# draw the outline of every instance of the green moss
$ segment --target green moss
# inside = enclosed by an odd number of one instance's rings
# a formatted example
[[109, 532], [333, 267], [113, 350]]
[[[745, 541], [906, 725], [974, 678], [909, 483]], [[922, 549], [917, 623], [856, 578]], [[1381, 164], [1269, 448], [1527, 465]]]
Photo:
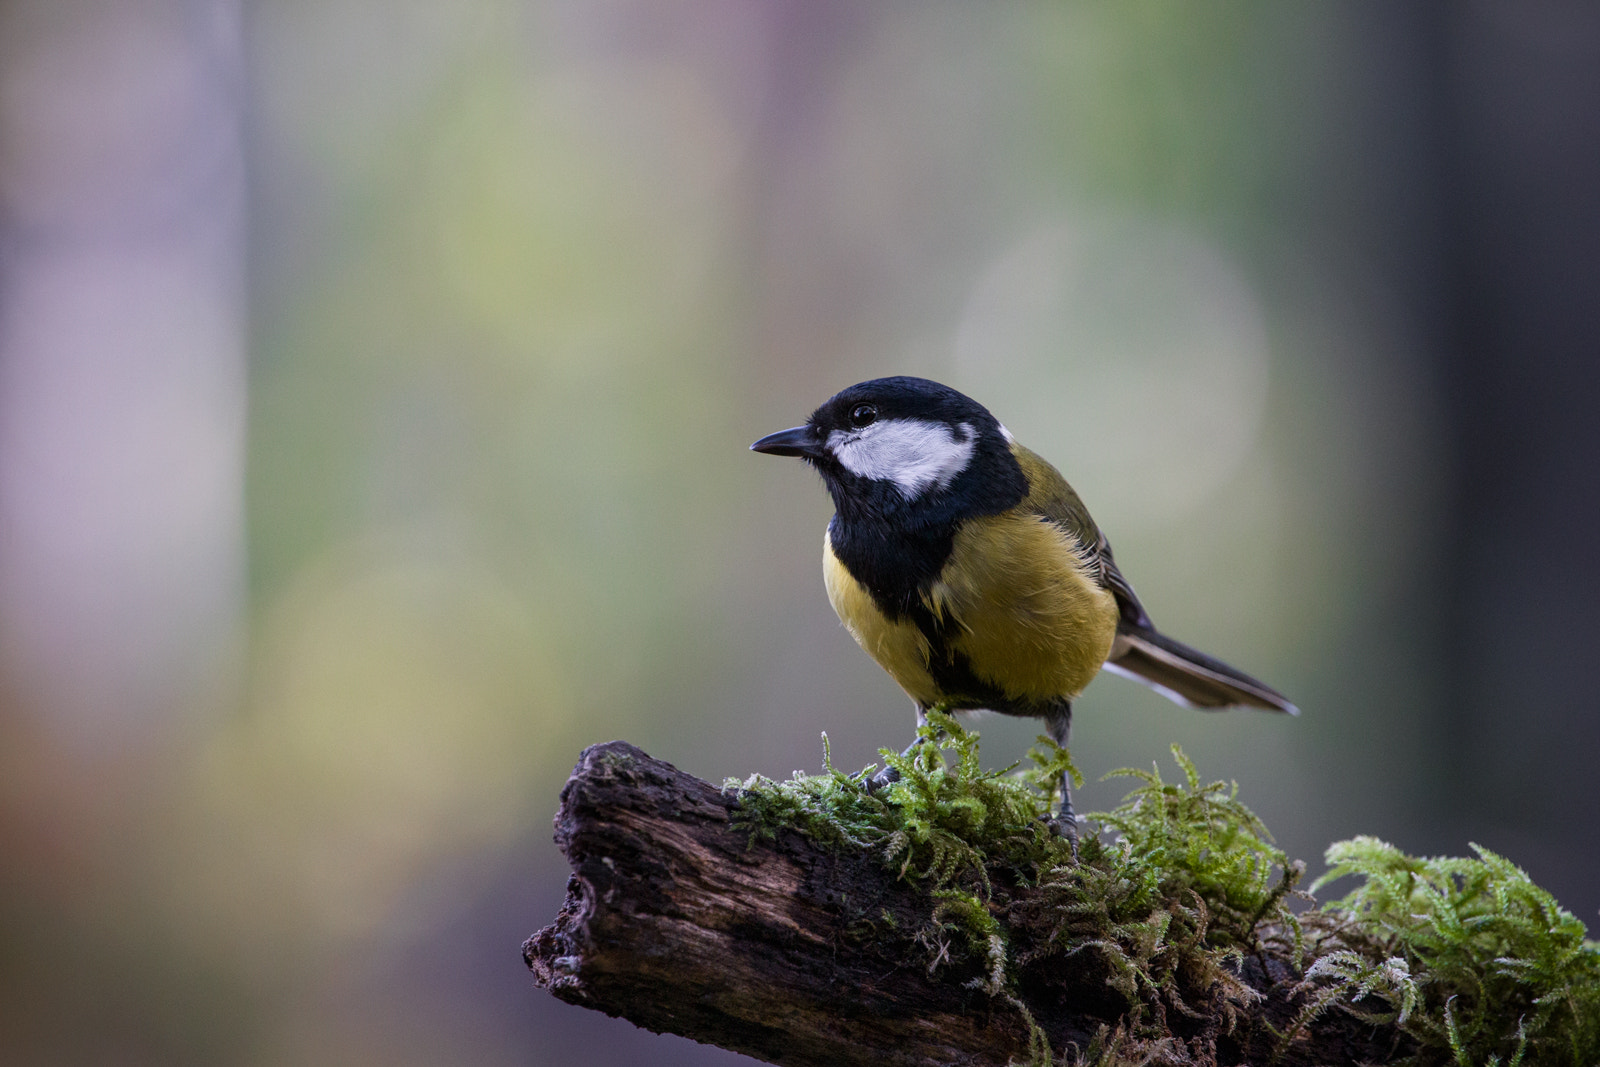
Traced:
[[739, 822], [756, 840], [790, 827], [829, 847], [872, 849], [895, 875], [927, 890], [930, 918], [907, 936], [928, 960], [929, 970], [962, 962], [978, 965], [981, 975], [969, 983], [1022, 1009], [1029, 978], [1055, 960], [1089, 951], [1100, 955], [1125, 1008], [1120, 1029], [1105, 1039], [1109, 1050], [1171, 1036], [1162, 1021], [1172, 1012], [1191, 1015], [1199, 1009], [1186, 1002], [1198, 988], [1226, 1011], [1237, 1011], [1258, 997], [1235, 974], [1243, 953], [1257, 947], [1259, 929], [1299, 931], [1285, 900], [1302, 870], [1272, 846], [1261, 822], [1238, 801], [1232, 783], [1202, 783], [1188, 759], [1174, 748], [1184, 781], [1169, 785], [1155, 771], [1121, 771], [1142, 783], [1114, 811], [1095, 815], [1102, 833], [1084, 836], [1077, 856], [1047, 823], [1055, 780], [1065, 771], [1081, 782], [1068, 753], [1041, 736], [1026, 770], [983, 771], [979, 762], [978, 735], [934, 712], [912, 757], [883, 753], [901, 779], [873, 793], [865, 787], [873, 766], [851, 776], [833, 768], [825, 750], [825, 773], [777, 782], [758, 777], [726, 783], [741, 799]]
[[1071, 847], [1053, 835], [1043, 820], [1049, 809], [1049, 797], [1034, 784], [1039, 778], [1067, 770], [1080, 780], [1064, 751], [1034, 754], [1040, 766], [1028, 776], [1012, 778], [1013, 767], [986, 773], [980, 765], [976, 734], [965, 731], [952, 719], [935, 711], [919, 733], [926, 741], [909, 757], [883, 751], [886, 762], [901, 774], [898, 781], [872, 792], [866, 786], [876, 764], [850, 776], [833, 767], [824, 736], [824, 774], [815, 776], [799, 773], [780, 783], [757, 775], [743, 782], [730, 779], [724, 787], [741, 793], [740, 824], [759, 839], [787, 826], [827, 845], [877, 849], [902, 877], [926, 883], [931, 891], [943, 889], [966, 876], [987, 886], [987, 870], [997, 862], [1020, 868], [1069, 860]]
[[1261, 998], [1241, 977], [1245, 956], [1267, 948], [1303, 970], [1294, 994], [1303, 1006], [1282, 1047], [1325, 1012], [1340, 1011], [1399, 1026], [1417, 1042], [1412, 1064], [1579, 1065], [1600, 1062], [1600, 948], [1585, 939], [1584, 926], [1508, 861], [1480, 848], [1476, 859], [1416, 859], [1367, 837], [1336, 845], [1328, 851], [1328, 880], [1352, 874], [1364, 882], [1341, 900], [1299, 916], [1289, 906], [1304, 865], [1289, 860], [1229, 782], [1206, 782], [1174, 745], [1180, 780], [1166, 783], [1157, 770], [1114, 771], [1138, 783], [1115, 810], [1092, 814], [1077, 855], [1047, 824], [1054, 783], [1064, 771], [1081, 781], [1066, 752], [1041, 736], [1027, 769], [982, 770], [977, 735], [935, 712], [913, 756], [882, 753], [901, 779], [873, 792], [865, 786], [875, 766], [850, 776], [834, 768], [824, 743], [824, 773], [778, 782], [759, 777], [726, 783], [741, 798], [737, 820], [756, 840], [792, 829], [836, 850], [870, 850], [895, 876], [927, 894], [920, 921], [886, 910], [857, 920], [866, 935], [921, 954], [929, 972], [964, 967], [969, 987], [1015, 1006], [1033, 1032], [1032, 1063], [1058, 1062], [1026, 1007], [1029, 990], [1063, 958], [1093, 952], [1121, 1015], [1075, 1055], [1076, 1063], [1192, 1062], [1217, 1052], [1186, 1020], [1235, 1017]]
[[1308, 970], [1305, 984], [1319, 1003], [1342, 1003], [1377, 1020], [1393, 1020], [1419, 1040], [1418, 1064], [1590, 1066], [1600, 1061], [1600, 944], [1586, 940], [1585, 926], [1508, 859], [1473, 844], [1477, 858], [1416, 858], [1370, 836], [1333, 844], [1326, 856], [1330, 868], [1317, 885], [1351, 874], [1363, 882], [1343, 898], [1325, 905], [1325, 914], [1339, 921], [1325, 954]]

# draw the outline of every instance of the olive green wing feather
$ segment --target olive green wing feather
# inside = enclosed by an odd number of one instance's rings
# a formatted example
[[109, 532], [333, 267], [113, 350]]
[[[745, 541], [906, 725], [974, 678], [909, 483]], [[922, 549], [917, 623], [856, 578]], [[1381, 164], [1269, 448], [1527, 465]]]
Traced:
[[1079, 496], [1052, 465], [1021, 445], [1013, 444], [1013, 451], [1029, 484], [1029, 492], [1023, 505], [1063, 529], [1075, 539], [1102, 587], [1113, 593], [1121, 618], [1119, 629], [1130, 626], [1150, 628], [1153, 624], [1132, 587], [1117, 567], [1109, 542], [1097, 526]]
[[1180, 704], [1207, 709], [1248, 706], [1297, 714], [1299, 710], [1282, 695], [1253, 677], [1158, 632], [1133, 589], [1117, 567], [1108, 541], [1077, 494], [1053, 466], [1023, 446], [1013, 444], [1013, 451], [1030, 486], [1023, 505], [1067, 532], [1076, 540], [1103, 587], [1112, 593], [1120, 614], [1117, 637], [1105, 668], [1147, 685]]

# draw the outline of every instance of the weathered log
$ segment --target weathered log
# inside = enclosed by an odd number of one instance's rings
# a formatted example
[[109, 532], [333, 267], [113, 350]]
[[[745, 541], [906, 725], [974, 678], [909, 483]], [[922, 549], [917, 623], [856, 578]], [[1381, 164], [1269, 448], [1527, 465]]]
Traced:
[[[1022, 968], [1007, 991], [986, 980], [984, 960], [945, 955], [933, 932], [936, 900], [886, 866], [874, 851], [827, 848], [789, 829], [758, 842], [731, 822], [739, 799], [621, 742], [587, 748], [562, 792], [555, 837], [574, 869], [558, 919], [525, 942], [524, 956], [538, 983], [562, 1000], [783, 1065], [1004, 1065], [1038, 1058], [1042, 1036], [1058, 1058], [1114, 1033], [1128, 1002], [1108, 984], [1109, 964], [1092, 948]], [[1190, 1062], [1193, 1049], [1220, 1064], [1281, 1062], [1287, 1064], [1386, 1062], [1401, 1048], [1397, 1032], [1336, 1011], [1324, 1015], [1284, 1049], [1280, 1038], [1299, 1010], [1291, 991], [1299, 976], [1287, 961], [1264, 950], [1247, 957], [1240, 974], [1262, 997], [1251, 1010], [1230, 1018], [1204, 989], [1191, 990], [1186, 1002], [1202, 1007], [1193, 1018], [1171, 1013], [1171, 1062]], [[1027, 941], [1028, 907], [1019, 905], [1000, 917], [1016, 939]]]

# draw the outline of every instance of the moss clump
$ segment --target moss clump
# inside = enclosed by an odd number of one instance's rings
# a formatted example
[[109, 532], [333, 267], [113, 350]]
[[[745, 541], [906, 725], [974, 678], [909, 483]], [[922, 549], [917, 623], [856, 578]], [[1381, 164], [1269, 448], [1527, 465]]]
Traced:
[[[1199, 1040], [1202, 1046], [1167, 1062], [1200, 1062], [1214, 1057], [1217, 1035], [1173, 1037], [1187, 1021], [1220, 1014], [1230, 1018], [1260, 995], [1238, 977], [1239, 963], [1266, 929], [1297, 941], [1299, 928], [1285, 901], [1303, 869], [1270, 844], [1265, 828], [1238, 800], [1232, 783], [1202, 783], [1192, 764], [1174, 748], [1184, 780], [1169, 785], [1155, 771], [1121, 771], [1142, 782], [1114, 811], [1093, 816], [1103, 833], [1084, 836], [1077, 855], [1047, 824], [1054, 783], [1064, 771], [1080, 781], [1067, 753], [1042, 736], [1031, 753], [1031, 769], [981, 770], [977, 735], [935, 712], [913, 756], [883, 755], [901, 779], [875, 792], [865, 788], [872, 766], [854, 776], [837, 771], [825, 754], [825, 773], [777, 782], [758, 777], [726, 783], [741, 796], [741, 824], [756, 838], [792, 828], [826, 845], [874, 850], [899, 877], [923, 886], [930, 896], [929, 920], [908, 937], [926, 953], [930, 970], [964, 961], [980, 964], [981, 976], [970, 983], [1024, 1011], [1028, 992], [1053, 961], [1089, 951], [1104, 961], [1111, 1024], [1089, 1050], [1090, 1062], [1110, 1062], [1137, 1049], [1142, 1059], [1159, 1043]], [[1037, 1062], [1050, 1063], [1050, 1051], [1035, 1027]]]
[[865, 787], [873, 766], [853, 776], [836, 770], [824, 749], [825, 773], [777, 782], [757, 776], [725, 785], [740, 796], [739, 823], [756, 839], [790, 828], [832, 848], [875, 851], [887, 868], [928, 895], [920, 926], [886, 912], [870, 925], [874, 935], [921, 953], [930, 973], [957, 966], [970, 975], [967, 986], [1013, 1005], [1033, 1027], [1033, 1063], [1059, 1062], [1026, 1006], [1069, 957], [1092, 952], [1100, 961], [1101, 987], [1077, 991], [1078, 1003], [1107, 1022], [1068, 1061], [1083, 1064], [1214, 1062], [1244, 1010], [1262, 999], [1262, 976], [1246, 982], [1246, 959], [1267, 948], [1298, 970], [1298, 1015], [1277, 1043], [1281, 1051], [1328, 1011], [1395, 1025], [1413, 1040], [1407, 1062], [1422, 1065], [1590, 1065], [1600, 1062], [1600, 946], [1585, 940], [1584, 926], [1508, 861], [1480, 848], [1476, 859], [1416, 859], [1367, 837], [1335, 845], [1328, 851], [1328, 880], [1352, 874], [1364, 882], [1340, 901], [1297, 915], [1289, 906], [1304, 865], [1289, 861], [1229, 782], [1204, 782], [1190, 761], [1174, 746], [1181, 780], [1169, 784], [1155, 771], [1114, 771], [1139, 783], [1113, 811], [1093, 814], [1076, 856], [1047, 824], [1054, 783], [1064, 771], [1081, 781], [1066, 752], [1041, 736], [1028, 770], [982, 771], [976, 735], [936, 712], [911, 757], [883, 752], [901, 779], [874, 792]]
[[1337, 1002], [1376, 1021], [1394, 1021], [1419, 1041], [1416, 1064], [1589, 1066], [1600, 1062], [1600, 944], [1586, 940], [1585, 926], [1508, 859], [1473, 844], [1477, 858], [1416, 858], [1370, 836], [1332, 845], [1325, 856], [1330, 868], [1316, 886], [1353, 874], [1364, 881], [1343, 898], [1325, 905], [1324, 914], [1336, 922], [1320, 958], [1308, 969], [1303, 987], [1312, 994], [1308, 1015]]
[[739, 791], [741, 802], [740, 824], [758, 838], [788, 826], [826, 845], [879, 849], [900, 875], [926, 884], [932, 891], [973, 880], [988, 889], [988, 869], [997, 864], [1018, 868], [1059, 863], [1071, 858], [1070, 847], [1053, 835], [1043, 821], [1050, 799], [1037, 782], [1065, 770], [1081, 781], [1064, 750], [1033, 751], [1038, 769], [1020, 778], [1008, 777], [1014, 767], [987, 773], [980, 767], [976, 733], [965, 732], [953, 719], [935, 711], [918, 734], [926, 741], [907, 757], [884, 750], [885, 761], [901, 775], [898, 781], [872, 792], [866, 786], [875, 764], [852, 776], [833, 768], [824, 735], [824, 774], [812, 776], [797, 772], [789, 781], [777, 782], [758, 776], [725, 782], [725, 789]]

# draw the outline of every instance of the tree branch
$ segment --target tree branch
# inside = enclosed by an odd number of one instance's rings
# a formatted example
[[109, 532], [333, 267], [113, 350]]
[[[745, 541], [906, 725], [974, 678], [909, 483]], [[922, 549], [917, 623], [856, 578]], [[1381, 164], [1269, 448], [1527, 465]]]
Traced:
[[[874, 850], [834, 850], [788, 829], [760, 844], [730, 823], [738, 799], [620, 741], [586, 749], [561, 795], [555, 837], [574, 869], [558, 919], [524, 943], [524, 957], [538, 983], [562, 1000], [783, 1065], [1002, 1065], [1040, 1060], [1052, 1048], [1057, 1056], [1114, 1039], [1128, 1001], [1111, 986], [1107, 959], [1095, 949], [1043, 956], [1039, 965], [1023, 966], [1008, 990], [993, 981], [985, 961], [940, 943], [939, 900], [887, 867]], [[1137, 1038], [1156, 1063], [1268, 1063], [1300, 1010], [1289, 994], [1298, 977], [1287, 961], [1263, 951], [1247, 957], [1238, 973], [1261, 996], [1251, 1011], [1229, 1018], [1219, 995], [1202, 988], [1184, 990], [1195, 1017], [1167, 1012], [1171, 1043], [1165, 1056], [1146, 1033]], [[1281, 1053], [1282, 1064], [1385, 1062], [1401, 1048], [1397, 1032], [1336, 1011], [1321, 1016]], [[1015, 944], [1027, 944], [1031, 912], [1025, 898], [998, 916]]]

